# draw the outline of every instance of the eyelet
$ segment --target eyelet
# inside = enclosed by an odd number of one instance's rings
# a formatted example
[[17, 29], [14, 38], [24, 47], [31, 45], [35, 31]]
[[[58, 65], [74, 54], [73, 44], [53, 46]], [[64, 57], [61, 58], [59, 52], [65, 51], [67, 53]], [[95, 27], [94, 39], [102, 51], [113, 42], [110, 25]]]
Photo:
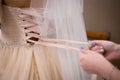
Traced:
[[22, 21], [26, 21], [24, 18]]
[[34, 45], [34, 43], [26, 40], [27, 44], [30, 45]]
[[26, 36], [28, 36], [27, 32], [25, 35]]
[[34, 41], [38, 41], [40, 39], [35, 37], [30, 37], [29, 39]]
[[24, 29], [27, 29], [27, 27], [24, 27]]

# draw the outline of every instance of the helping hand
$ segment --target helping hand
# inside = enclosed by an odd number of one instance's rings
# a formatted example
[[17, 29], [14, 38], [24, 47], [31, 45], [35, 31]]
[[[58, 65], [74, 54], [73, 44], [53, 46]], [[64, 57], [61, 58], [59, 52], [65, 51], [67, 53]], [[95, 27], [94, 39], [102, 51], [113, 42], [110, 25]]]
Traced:
[[[111, 61], [112, 60], [120, 59], [120, 53], [119, 53], [117, 48], [118, 46], [116, 43], [108, 41], [100, 40], [93, 40], [95, 41], [90, 41], [89, 44], [90, 51], [91, 50], [98, 52], [99, 52], [100, 48], [103, 47], [105, 51], [104, 54], [104, 55], [106, 58], [107, 59]], [[91, 44], [92, 44], [92, 45], [91, 46]]]

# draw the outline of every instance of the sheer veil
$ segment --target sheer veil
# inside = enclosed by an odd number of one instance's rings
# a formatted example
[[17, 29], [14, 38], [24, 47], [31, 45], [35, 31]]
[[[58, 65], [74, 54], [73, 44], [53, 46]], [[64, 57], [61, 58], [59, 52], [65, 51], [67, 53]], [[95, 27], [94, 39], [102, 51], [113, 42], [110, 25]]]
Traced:
[[[33, 13], [36, 17], [35, 16], [36, 20], [40, 26], [41, 35], [45, 36], [49, 38], [60, 39], [75, 40], [79, 41], [86, 42], [87, 40], [86, 34], [84, 21], [83, 16], [83, 0], [33, 0], [31, 2], [31, 8], [33, 11], [32, 15]], [[57, 53], [59, 56], [60, 65], [62, 72], [61, 70], [62, 78], [64, 80], [90, 80], [90, 75], [89, 75], [85, 72], [82, 69], [79, 65], [79, 62], [77, 58], [78, 53], [77, 53], [73, 51], [63, 50], [58, 48], [57, 51], [56, 55]], [[72, 46], [80, 48], [87, 48], [87, 45], [76, 45], [72, 44], [74, 45], [69, 45]], [[41, 1], [43, 5], [41, 7]], [[66, 43], [65, 45], [67, 45]]]

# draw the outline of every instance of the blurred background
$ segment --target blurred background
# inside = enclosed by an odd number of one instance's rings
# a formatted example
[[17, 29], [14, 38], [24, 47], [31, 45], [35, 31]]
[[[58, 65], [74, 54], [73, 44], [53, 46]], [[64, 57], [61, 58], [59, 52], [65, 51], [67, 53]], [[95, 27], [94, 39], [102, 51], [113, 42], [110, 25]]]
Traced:
[[[84, 15], [85, 23], [87, 31], [94, 32], [106, 33], [105, 34], [105, 35], [109, 35], [108, 36], [111, 41], [117, 42], [115, 43], [120, 43], [120, 0], [84, 0]], [[100, 36], [99, 34], [98, 36]]]
[[[120, 44], [120, 0], [84, 0], [84, 16], [86, 28], [88, 33], [88, 37], [92, 37], [94, 39], [98, 38], [100, 39], [104, 39], [113, 41]], [[112, 63], [120, 68], [120, 61], [116, 61], [114, 62]]]

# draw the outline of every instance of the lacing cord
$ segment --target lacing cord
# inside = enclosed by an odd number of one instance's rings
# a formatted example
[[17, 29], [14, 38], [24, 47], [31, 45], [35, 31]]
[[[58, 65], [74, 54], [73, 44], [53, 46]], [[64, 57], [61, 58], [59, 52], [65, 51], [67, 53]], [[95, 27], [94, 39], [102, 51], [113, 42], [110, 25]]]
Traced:
[[[79, 53], [80, 49], [80, 48], [73, 47], [64, 45], [62, 45], [66, 43], [69, 44], [78, 44], [82, 45], [80, 44], [87, 45], [89, 44], [86, 42], [75, 41], [71, 40], [57, 39], [52, 39], [43, 37], [40, 33], [40, 31], [37, 31], [38, 26], [39, 27], [37, 23], [34, 21], [33, 20], [33, 16], [29, 13], [22, 11], [22, 16], [20, 16], [23, 20], [24, 23], [23, 26], [25, 30], [25, 35], [27, 39], [26, 40], [28, 44], [38, 44], [44, 46], [48, 46], [53, 47], [60, 48], [68, 50], [78, 51]], [[25, 23], [26, 22], [28, 23]]]

